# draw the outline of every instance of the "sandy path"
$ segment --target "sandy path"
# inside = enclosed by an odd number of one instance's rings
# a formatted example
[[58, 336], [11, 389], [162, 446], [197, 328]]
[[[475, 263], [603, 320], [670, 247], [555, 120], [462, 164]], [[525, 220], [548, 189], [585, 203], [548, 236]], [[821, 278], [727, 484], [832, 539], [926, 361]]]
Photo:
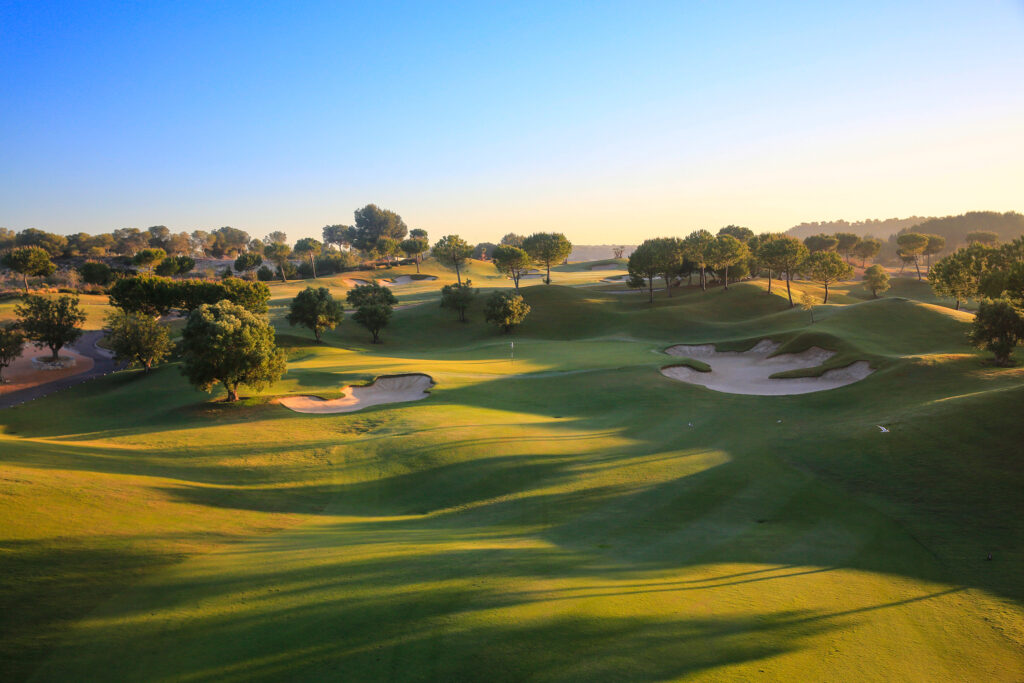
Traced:
[[399, 403], [420, 400], [429, 397], [429, 389], [434, 385], [433, 378], [424, 374], [409, 374], [405, 375], [383, 376], [376, 379], [374, 383], [367, 386], [347, 386], [343, 388], [344, 396], [338, 399], [326, 400], [311, 396], [300, 396], [278, 398], [279, 403], [296, 412], [316, 414], [326, 414], [354, 412], [371, 406], [392, 403]]
[[790, 378], [771, 378], [770, 375], [791, 370], [817, 367], [833, 356], [835, 352], [815, 347], [796, 354], [786, 354], [770, 357], [780, 346], [769, 340], [763, 340], [747, 352], [718, 352], [713, 345], [675, 346], [665, 350], [669, 355], [692, 358], [703, 362], [711, 367], [711, 371], [706, 373], [682, 366], [666, 367], [661, 370], [662, 374], [673, 379], [703, 386], [719, 392], [753, 395], [790, 395], [817, 392], [841, 387], [863, 379], [873, 372], [868, 361], [857, 361], [846, 367], [826, 371], [818, 377]]

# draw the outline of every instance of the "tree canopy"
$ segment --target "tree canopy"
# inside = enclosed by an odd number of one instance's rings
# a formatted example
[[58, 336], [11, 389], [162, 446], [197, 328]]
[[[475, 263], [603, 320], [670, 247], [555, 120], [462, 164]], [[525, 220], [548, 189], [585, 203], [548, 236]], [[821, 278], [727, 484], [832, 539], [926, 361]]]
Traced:
[[995, 357], [995, 363], [1000, 366], [1010, 366], [1012, 352], [1024, 339], [1024, 313], [1019, 302], [1004, 298], [993, 300], [982, 300], [969, 334], [969, 339], [974, 346], [991, 351]]
[[0, 383], [4, 382], [2, 375], [3, 371], [13, 363], [21, 355], [24, 342], [24, 336], [16, 327], [6, 326], [0, 326]]
[[454, 268], [456, 272], [458, 283], [461, 284], [461, 267], [469, 258], [472, 252], [472, 248], [467, 242], [457, 235], [448, 235], [441, 238], [434, 246], [431, 254], [442, 264]]
[[872, 292], [873, 297], [877, 298], [879, 293], [887, 291], [890, 287], [890, 279], [888, 273], [881, 266], [876, 264], [868, 268], [864, 272], [864, 280], [865, 284]]
[[79, 298], [75, 295], [63, 295], [54, 297], [35, 295], [26, 295], [21, 303], [15, 306], [14, 312], [19, 317], [18, 326], [28, 340], [38, 348], [48, 347], [52, 352], [51, 361], [59, 361], [59, 351], [64, 346], [75, 342], [83, 333], [81, 326], [86, 321], [86, 315], [79, 304]]
[[284, 353], [276, 345], [273, 327], [264, 319], [237, 305], [225, 300], [212, 304], [203, 304], [191, 313], [182, 334], [181, 348], [182, 358], [182, 372], [192, 385], [209, 392], [219, 382], [227, 391], [227, 402], [237, 401], [239, 384], [259, 389], [269, 385], [280, 378], [286, 370]]
[[750, 257], [750, 251], [745, 242], [726, 232], [717, 236], [710, 253], [710, 262], [715, 270], [724, 270], [724, 288], [728, 290], [728, 271], [730, 267], [744, 261]]
[[795, 238], [785, 235], [781, 235], [776, 239], [765, 242], [760, 249], [761, 258], [771, 268], [777, 272], [786, 272], [787, 294], [791, 308], [794, 304], [791, 289], [791, 280], [794, 273], [808, 257], [809, 251], [805, 245]]
[[354, 230], [351, 234], [351, 245], [360, 250], [369, 253], [374, 251], [380, 238], [387, 237], [399, 242], [405, 238], [408, 232], [406, 224], [398, 214], [392, 211], [381, 208], [374, 204], [369, 204], [364, 207], [356, 210]]
[[327, 288], [323, 287], [318, 288], [306, 287], [291, 302], [287, 319], [290, 326], [301, 325], [313, 331], [317, 343], [321, 343], [321, 339], [323, 332], [331, 330], [341, 323], [344, 315], [344, 308], [342, 302], [335, 299]]
[[106, 318], [107, 335], [106, 342], [118, 361], [131, 366], [142, 366], [146, 372], [169, 355], [173, 347], [167, 328], [152, 317], [144, 314], [114, 309]]
[[522, 323], [530, 312], [531, 308], [520, 294], [507, 291], [494, 291], [487, 299], [485, 305], [485, 320], [498, 326], [507, 334], [516, 326]]
[[287, 277], [285, 271], [286, 265], [291, 254], [291, 249], [286, 243], [274, 241], [266, 245], [264, 251], [264, 257], [276, 265], [280, 276], [283, 282], [287, 282]]
[[497, 270], [512, 279], [517, 292], [518, 290], [521, 276], [529, 270], [532, 262], [526, 251], [519, 247], [511, 245], [498, 245], [493, 252], [493, 262]]
[[470, 280], [467, 279], [466, 283], [445, 285], [441, 291], [441, 300], [440, 304], [442, 308], [453, 310], [457, 312], [459, 317], [460, 322], [466, 322], [466, 311], [478, 294], [478, 290], [474, 289]]
[[683, 250], [684, 256], [695, 264], [700, 271], [700, 282], [702, 289], [706, 291], [706, 270], [711, 262], [716, 238], [707, 230], [698, 230], [690, 233], [683, 241]]
[[323, 244], [321, 242], [311, 237], [306, 237], [297, 241], [293, 249], [294, 253], [300, 256], [304, 256], [308, 257], [314, 279], [316, 278], [315, 258], [321, 253]]
[[825, 293], [823, 303], [828, 303], [829, 287], [832, 283], [853, 277], [853, 267], [844, 261], [840, 255], [833, 251], [818, 251], [810, 254], [804, 262], [802, 267], [808, 271], [810, 279], [824, 286]]
[[13, 249], [2, 256], [2, 262], [4, 266], [22, 275], [24, 287], [27, 293], [28, 285], [28, 277], [47, 276], [55, 273], [56, 267], [50, 259], [50, 254], [44, 249], [38, 246], [24, 246]]
[[563, 233], [534, 233], [523, 240], [522, 247], [530, 256], [533, 261], [545, 267], [546, 271], [545, 283], [551, 284], [550, 270], [552, 264], [556, 264], [566, 259], [572, 251], [572, 244]]
[[836, 249], [839, 243], [839, 239], [835, 235], [821, 234], [806, 237], [803, 241], [805, 245], [811, 253], [826, 251], [831, 251]]
[[347, 292], [346, 296], [348, 303], [357, 309], [352, 319], [366, 328], [372, 335], [373, 343], [380, 343], [380, 333], [389, 322], [394, 306], [398, 301], [391, 290], [375, 282], [367, 285], [358, 285]]

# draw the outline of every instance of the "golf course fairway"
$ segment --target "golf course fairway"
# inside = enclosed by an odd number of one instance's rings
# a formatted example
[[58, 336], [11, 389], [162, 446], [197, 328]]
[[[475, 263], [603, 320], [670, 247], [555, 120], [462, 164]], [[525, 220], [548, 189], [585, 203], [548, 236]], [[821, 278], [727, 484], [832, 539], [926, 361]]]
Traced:
[[[272, 285], [271, 313], [289, 368], [280, 382], [231, 406], [188, 386], [176, 364], [111, 374], [0, 414], [0, 680], [254, 681], [769, 680], [1024, 681], [1024, 419], [1024, 368], [995, 368], [965, 340], [972, 315], [942, 306], [920, 282], [897, 281], [889, 298], [871, 299], [860, 284], [834, 285], [829, 305], [815, 307], [814, 321], [761, 280], [708, 290], [620, 294], [623, 285], [599, 283], [609, 272], [575, 265], [552, 269], [553, 285], [523, 282], [531, 316], [508, 337], [484, 322], [479, 301], [463, 323], [437, 305], [437, 292], [455, 273], [426, 262], [421, 269], [438, 280], [413, 280], [394, 290], [401, 303], [377, 345], [349, 317], [317, 345], [311, 333], [283, 322], [289, 300], [311, 281]], [[801, 395], [761, 396], [719, 392], [663, 376], [661, 368], [680, 361], [663, 350], [688, 343], [742, 352], [766, 338], [793, 354], [815, 347], [836, 352], [819, 367], [789, 372], [788, 377], [868, 361], [871, 374], [845, 387]], [[338, 414], [298, 414], [273, 400], [287, 395], [339, 399], [341, 387], [416, 372], [433, 379], [427, 398]], [[475, 261], [462, 276], [482, 288], [510, 286], [489, 266]], [[318, 283], [344, 293], [349, 274]], [[409, 266], [384, 275], [411, 275]]]

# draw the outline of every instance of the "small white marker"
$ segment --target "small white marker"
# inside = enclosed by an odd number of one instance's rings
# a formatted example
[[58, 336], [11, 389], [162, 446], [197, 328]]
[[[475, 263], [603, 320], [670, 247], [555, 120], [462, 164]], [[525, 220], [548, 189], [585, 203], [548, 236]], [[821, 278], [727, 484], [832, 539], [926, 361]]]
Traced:
[[877, 425], [881, 432], [884, 433], [889, 433], [889, 430], [886, 428], [880, 425]]

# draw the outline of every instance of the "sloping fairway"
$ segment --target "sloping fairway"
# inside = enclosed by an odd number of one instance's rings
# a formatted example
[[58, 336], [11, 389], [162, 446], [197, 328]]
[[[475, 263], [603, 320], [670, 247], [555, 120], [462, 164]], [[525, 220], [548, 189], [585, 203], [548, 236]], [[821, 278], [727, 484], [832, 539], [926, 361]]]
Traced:
[[[516, 334], [513, 363], [508, 339], [483, 324], [479, 305], [463, 325], [437, 306], [435, 290], [451, 276], [427, 267], [442, 280], [409, 286], [422, 305], [397, 311], [379, 346], [348, 319], [317, 347], [307, 332], [280, 326], [279, 340], [289, 349], [289, 372], [278, 385], [237, 405], [220, 405], [186, 385], [173, 365], [149, 374], [119, 373], [0, 415], [0, 679], [194, 681], [307, 680], [809, 680], [1024, 680], [1024, 470], [1022, 466], [1024, 370], [992, 368], [964, 342], [970, 315], [903, 298], [821, 306], [815, 323], [757, 282], [709, 291], [660, 292], [654, 304], [583, 287], [533, 285], [522, 290], [534, 313]], [[766, 337], [792, 353], [815, 345], [837, 351], [827, 368], [867, 359], [876, 371], [863, 381], [831, 391], [780, 398], [723, 394], [661, 376], [668, 345], [714, 343], [743, 350]], [[268, 402], [282, 394], [336, 397], [342, 386], [380, 375], [425, 372], [437, 382], [426, 400], [337, 415], [303, 415]], [[275, 322], [297, 286], [275, 286]]]

